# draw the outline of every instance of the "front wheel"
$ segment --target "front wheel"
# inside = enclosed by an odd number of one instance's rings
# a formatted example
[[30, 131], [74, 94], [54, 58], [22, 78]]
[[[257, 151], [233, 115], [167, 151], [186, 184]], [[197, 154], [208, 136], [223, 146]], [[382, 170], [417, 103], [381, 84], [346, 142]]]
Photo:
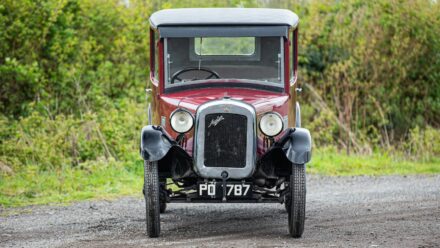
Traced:
[[306, 195], [306, 187], [305, 164], [299, 165], [293, 163], [292, 174], [290, 177], [289, 190], [289, 198], [286, 202], [286, 207], [288, 211], [288, 216], [289, 232], [291, 236], [295, 238], [299, 238], [303, 235], [305, 219]]
[[146, 225], [147, 233], [150, 238], [158, 237], [160, 233], [160, 212], [159, 189], [158, 164], [157, 162], [152, 162], [144, 161], [144, 188], [146, 207]]
[[165, 212], [167, 205], [168, 192], [166, 188], [166, 179], [165, 182], [160, 182], [160, 191], [159, 195], [160, 209], [160, 214], [165, 213]]

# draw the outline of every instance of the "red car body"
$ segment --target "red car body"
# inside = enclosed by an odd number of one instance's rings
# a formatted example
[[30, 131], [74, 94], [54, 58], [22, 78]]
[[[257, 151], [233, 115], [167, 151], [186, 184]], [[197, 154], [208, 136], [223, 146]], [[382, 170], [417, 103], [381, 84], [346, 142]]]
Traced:
[[[160, 229], [159, 211], [164, 212], [167, 202], [249, 202], [253, 203], [268, 202], [285, 203], [289, 216], [289, 232], [294, 237], [302, 237], [305, 215], [305, 164], [311, 160], [311, 137], [309, 131], [300, 126], [300, 110], [297, 98], [298, 17], [292, 11], [275, 9], [238, 9], [173, 9], [156, 12], [150, 18], [150, 81], [147, 87], [150, 101], [149, 114], [149, 124], [142, 129], [140, 149], [144, 164], [147, 233], [151, 237], [158, 237]], [[171, 182], [181, 189], [167, 187]], [[209, 73], [204, 77], [197, 74]]]
[[[296, 117], [296, 95], [298, 86], [297, 83], [298, 29], [291, 30], [292, 34], [284, 42], [285, 55], [284, 62], [285, 74], [284, 81], [284, 92], [280, 93], [248, 88], [231, 88], [223, 87], [204, 89], [196, 88], [176, 93], [166, 94], [164, 91], [165, 86], [164, 80], [163, 39], [155, 40], [157, 30], [150, 29], [150, 82], [149, 86], [152, 91], [151, 97], [152, 117], [152, 125], [161, 125], [160, 116], [169, 117], [173, 111], [180, 107], [184, 107], [194, 114], [198, 106], [210, 100], [221, 99], [226, 96], [249, 103], [255, 107], [258, 115], [271, 111], [275, 111], [288, 118], [288, 126], [295, 127]], [[266, 150], [263, 145], [264, 136], [260, 132], [258, 141], [259, 153], [263, 154]], [[170, 125], [166, 125], [165, 129], [174, 139], [179, 134], [173, 131]], [[192, 155], [192, 145], [190, 141], [185, 148], [189, 155]], [[154, 65], [155, 61], [154, 56], [157, 52], [159, 57], [158, 65]], [[294, 71], [290, 74], [290, 63], [294, 64]], [[158, 75], [154, 74], [154, 68], [158, 66]], [[193, 133], [189, 132], [187, 137], [192, 139]]]

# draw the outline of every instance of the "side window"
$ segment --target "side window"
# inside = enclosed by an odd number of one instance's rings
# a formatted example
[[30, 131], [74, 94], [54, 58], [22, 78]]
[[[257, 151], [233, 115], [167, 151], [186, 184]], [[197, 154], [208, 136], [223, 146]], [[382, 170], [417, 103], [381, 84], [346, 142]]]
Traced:
[[290, 80], [292, 83], [296, 79], [297, 69], [297, 55], [298, 57], [297, 51], [298, 47], [297, 46], [297, 29], [296, 29], [291, 32], [291, 52], [290, 71]]
[[155, 45], [154, 43], [155, 55], [155, 65], [154, 76], [157, 81], [159, 81], [159, 51], [158, 46], [159, 42], [157, 38], [154, 39]]
[[158, 74], [159, 68], [159, 59], [158, 55], [159, 55], [158, 47], [157, 36], [155, 31], [151, 29], [150, 32], [150, 69], [153, 75], [154, 79], [158, 81], [159, 79], [159, 72]]
[[295, 42], [294, 31], [291, 32], [290, 47], [291, 51], [290, 68], [290, 82], [293, 82], [295, 77], [294, 73], [295, 73], [294, 67], [294, 63], [295, 57], [294, 59], [295, 53]]

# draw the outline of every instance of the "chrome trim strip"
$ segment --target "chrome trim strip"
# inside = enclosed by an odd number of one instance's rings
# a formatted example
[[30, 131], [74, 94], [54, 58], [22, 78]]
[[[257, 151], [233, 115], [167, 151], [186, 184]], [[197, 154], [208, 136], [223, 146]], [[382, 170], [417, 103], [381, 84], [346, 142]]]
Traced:
[[281, 77], [280, 82], [284, 85], [285, 80], [284, 75], [285, 67], [284, 69], [285, 64], [284, 43], [284, 38], [282, 37], [280, 37], [280, 50], [281, 56], [280, 61], [281, 61], [280, 65], [281, 73]]
[[[256, 143], [256, 112], [253, 106], [240, 101], [229, 99], [224, 99], [220, 100], [215, 100], [206, 103], [198, 107], [196, 114], [196, 118], [194, 144], [194, 169], [202, 178], [217, 178], [221, 179], [221, 172], [226, 171], [231, 179], [240, 179], [250, 177], [253, 173], [255, 169], [257, 144]], [[227, 113], [240, 114], [247, 117], [246, 162], [245, 166], [241, 168], [221, 167], [207, 167], [204, 165], [205, 129], [205, 118], [207, 114], [211, 114], [213, 113]]]
[[168, 55], [168, 39], [166, 38], [164, 38], [164, 48], [163, 57], [164, 75], [164, 83], [165, 85], [169, 84], [170, 80], [170, 63], [169, 59], [170, 59]]
[[301, 111], [299, 102], [296, 102], [296, 106], [295, 104], [296, 110], [296, 116], [295, 120], [296, 118], [295, 123], [296, 121], [295, 126], [297, 127], [301, 127]]

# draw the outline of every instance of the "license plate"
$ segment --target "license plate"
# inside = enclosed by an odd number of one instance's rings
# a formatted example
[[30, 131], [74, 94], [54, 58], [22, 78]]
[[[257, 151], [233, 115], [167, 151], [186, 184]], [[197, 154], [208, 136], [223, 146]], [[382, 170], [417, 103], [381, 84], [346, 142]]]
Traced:
[[[226, 183], [226, 197], [231, 198], [250, 198], [252, 195], [252, 184], [248, 183], [232, 183], [228, 182], [230, 183]], [[209, 182], [207, 183], [198, 183], [198, 193], [199, 197], [218, 198], [223, 198], [223, 182]]]

